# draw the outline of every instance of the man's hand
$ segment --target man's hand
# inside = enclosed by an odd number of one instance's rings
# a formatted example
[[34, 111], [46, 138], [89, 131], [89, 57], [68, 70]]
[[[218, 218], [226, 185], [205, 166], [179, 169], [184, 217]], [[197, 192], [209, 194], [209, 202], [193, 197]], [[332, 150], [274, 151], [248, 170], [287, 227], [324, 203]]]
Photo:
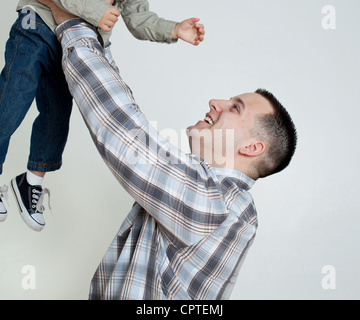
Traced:
[[117, 22], [120, 15], [120, 11], [117, 9], [113, 7], [109, 7], [102, 18], [101, 19], [98, 25], [99, 28], [106, 32], [110, 32], [111, 30]]
[[172, 38], [175, 39], [181, 39], [186, 42], [187, 42], [196, 46], [200, 44], [204, 39], [205, 32], [204, 29], [204, 25], [197, 23], [201, 20], [198, 18], [192, 18], [183, 21], [177, 24], [176, 25], [173, 31]]
[[57, 25], [61, 24], [63, 22], [75, 17], [77, 17], [61, 9], [55, 4], [50, 0], [38, 0], [38, 2], [39, 2], [46, 6], [50, 8], [53, 14], [54, 18], [55, 21]]

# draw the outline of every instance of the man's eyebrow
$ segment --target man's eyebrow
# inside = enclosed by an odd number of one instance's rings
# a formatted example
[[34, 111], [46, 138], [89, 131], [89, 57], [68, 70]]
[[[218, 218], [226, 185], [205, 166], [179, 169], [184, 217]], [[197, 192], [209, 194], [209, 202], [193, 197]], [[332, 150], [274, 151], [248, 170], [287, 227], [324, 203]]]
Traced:
[[241, 107], [245, 107], [245, 104], [243, 100], [239, 97], [234, 97], [232, 98], [231, 99], [231, 100], [235, 100], [236, 102], [237, 103], [241, 105], [243, 106]]

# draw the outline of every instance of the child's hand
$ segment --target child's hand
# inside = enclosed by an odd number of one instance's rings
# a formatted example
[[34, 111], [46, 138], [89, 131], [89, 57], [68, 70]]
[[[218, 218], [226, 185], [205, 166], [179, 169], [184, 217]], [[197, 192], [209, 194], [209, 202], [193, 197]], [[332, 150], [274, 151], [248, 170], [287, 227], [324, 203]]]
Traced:
[[102, 18], [101, 19], [98, 25], [99, 28], [106, 32], [110, 32], [111, 30], [117, 22], [120, 15], [120, 11], [117, 9], [113, 7], [109, 7]]
[[187, 42], [196, 46], [200, 44], [204, 39], [205, 32], [204, 29], [204, 25], [197, 23], [201, 20], [198, 18], [192, 18], [183, 21], [177, 24], [176, 25], [173, 32], [172, 38], [175, 39], [181, 39], [186, 42]]

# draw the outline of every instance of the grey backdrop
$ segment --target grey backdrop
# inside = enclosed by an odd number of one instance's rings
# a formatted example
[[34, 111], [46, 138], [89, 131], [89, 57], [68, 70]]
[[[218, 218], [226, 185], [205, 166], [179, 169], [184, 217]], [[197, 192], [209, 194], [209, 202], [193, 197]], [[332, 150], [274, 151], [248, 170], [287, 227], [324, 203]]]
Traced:
[[[360, 5], [359, 0], [301, 0], [226, 0], [221, 2], [213, 0], [150, 0], [151, 9], [164, 17], [175, 20], [198, 16], [206, 26], [206, 41], [197, 48], [184, 43], [173, 45], [163, 45], [137, 41], [127, 30], [122, 21], [117, 25], [112, 40], [113, 54], [123, 77], [131, 87], [139, 104], [149, 120], [156, 121], [159, 129], [174, 129], [179, 133], [205, 115], [210, 98], [226, 98], [263, 87], [275, 93], [291, 113], [299, 131], [298, 150], [291, 166], [283, 173], [256, 183], [252, 191], [258, 209], [259, 227], [257, 237], [244, 264], [231, 299], [358, 299], [360, 285], [358, 176], [359, 150], [358, 139], [360, 67], [359, 59], [360, 37], [358, 16]], [[70, 136], [64, 156], [63, 170], [47, 175], [44, 185], [50, 188], [53, 214], [46, 210], [46, 227], [42, 233], [36, 233], [25, 226], [18, 213], [16, 204], [11, 194], [8, 220], [0, 225], [0, 299], [87, 299], [90, 281], [98, 264], [132, 205], [132, 200], [120, 187], [98, 155], [76, 107], [72, 115]], [[32, 123], [37, 114], [35, 103], [24, 122], [13, 136], [0, 185], [8, 184], [12, 177], [25, 171]], [[16, 1], [3, 1], [0, 16], [0, 51], [4, 52], [9, 30], [16, 17]], [[326, 14], [321, 12], [325, 5], [333, 5], [336, 10], [336, 29], [324, 30], [322, 23]], [[33, 270], [35, 288], [26, 289], [27, 270]], [[323, 267], [331, 265], [336, 273], [322, 274]], [[337, 286], [326, 290], [328, 283]], [[5, 65], [1, 54], [0, 65]]]

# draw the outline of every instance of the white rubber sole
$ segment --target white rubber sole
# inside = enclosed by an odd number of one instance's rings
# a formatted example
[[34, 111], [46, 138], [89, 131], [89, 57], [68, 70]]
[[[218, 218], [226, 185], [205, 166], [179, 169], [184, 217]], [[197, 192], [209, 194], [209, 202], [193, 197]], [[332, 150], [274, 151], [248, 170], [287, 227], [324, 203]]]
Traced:
[[20, 214], [21, 217], [28, 227], [37, 232], [42, 231], [45, 226], [45, 224], [40, 224], [32, 218], [32, 217], [27, 211], [27, 210], [22, 202], [19, 189], [18, 189], [15, 178], [11, 180], [11, 188], [14, 194], [16, 201], [17, 202]]

